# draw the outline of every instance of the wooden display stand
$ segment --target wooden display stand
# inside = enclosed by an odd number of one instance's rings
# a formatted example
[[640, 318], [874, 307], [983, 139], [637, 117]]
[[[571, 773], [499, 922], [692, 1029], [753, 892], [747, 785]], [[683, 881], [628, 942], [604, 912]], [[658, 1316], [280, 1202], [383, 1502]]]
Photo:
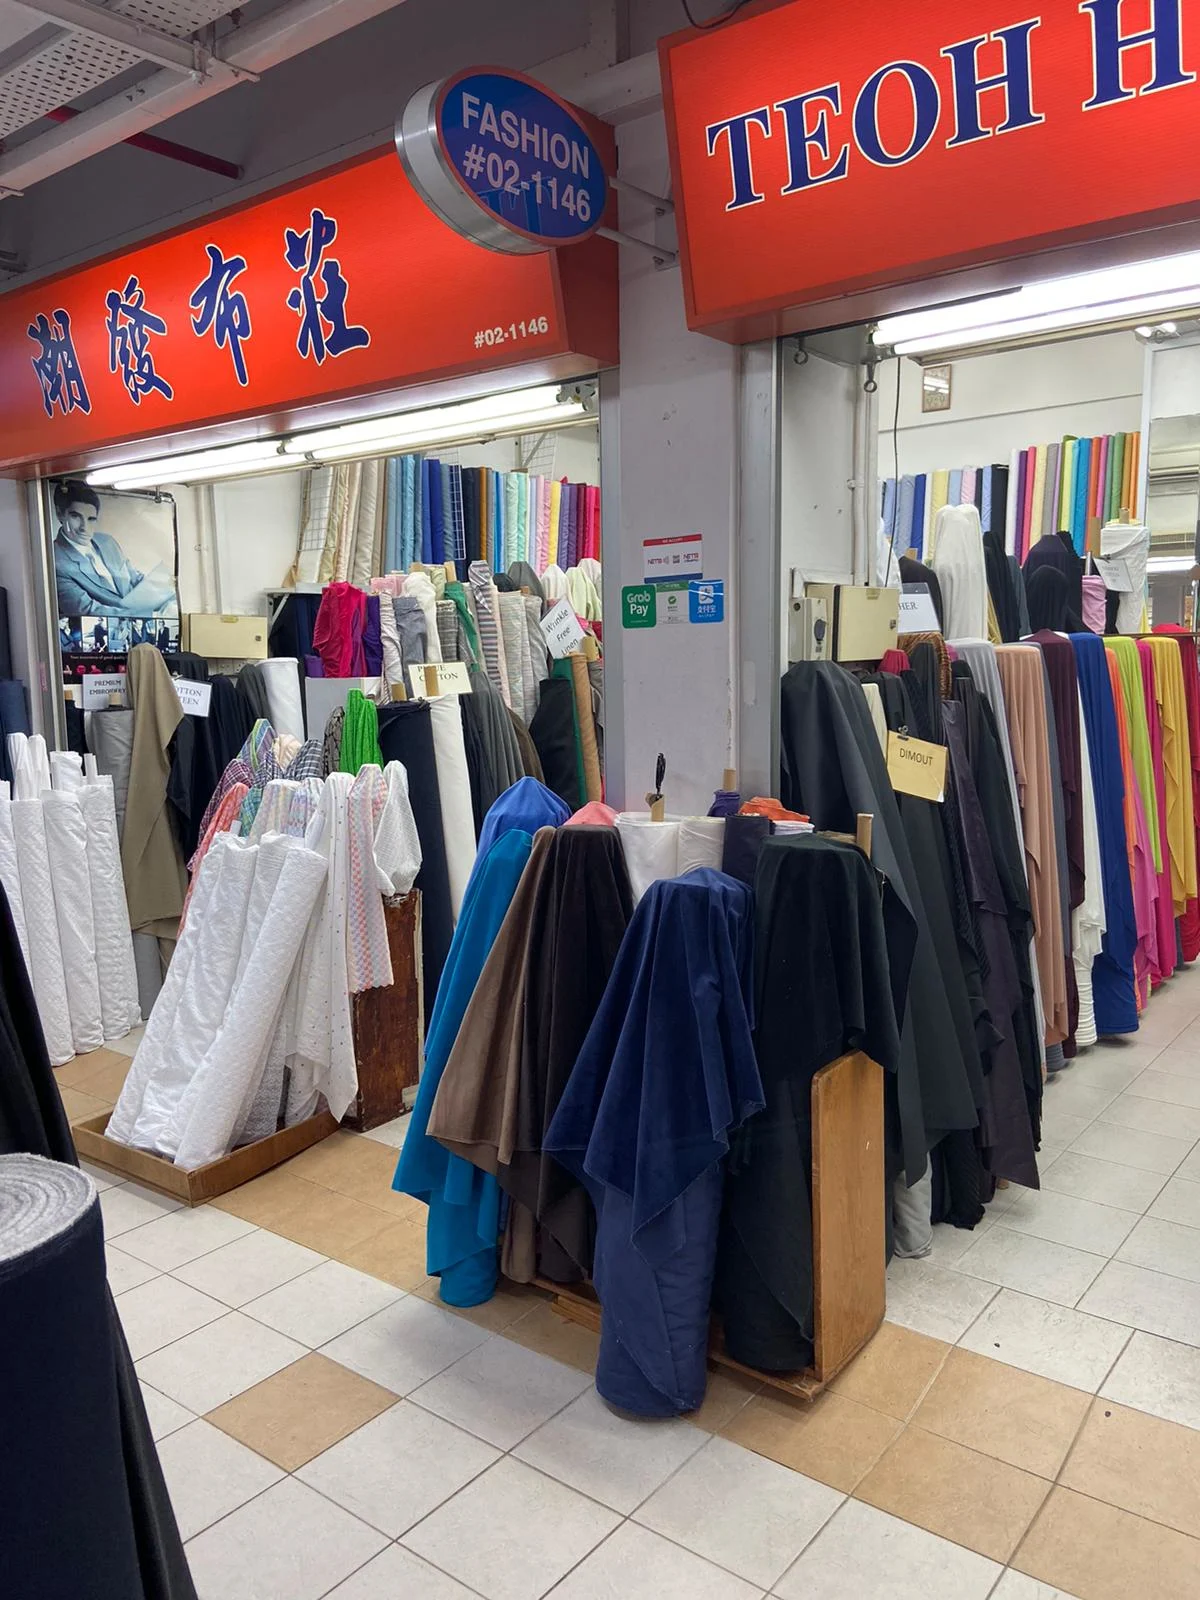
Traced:
[[[738, 1372], [811, 1402], [872, 1338], [885, 1317], [886, 1273], [883, 1076], [880, 1066], [858, 1051], [841, 1057], [816, 1074], [812, 1086], [812, 1194], [815, 1340], [813, 1367], [798, 1373], [768, 1373], [740, 1364], [725, 1352], [719, 1326], [714, 1322], [708, 1358], [713, 1365]], [[538, 1278], [537, 1285], [553, 1295], [556, 1309], [567, 1319], [598, 1331], [601, 1307], [593, 1294]]]
[[105, 1133], [111, 1111], [74, 1124], [72, 1131], [79, 1156], [179, 1199], [189, 1206], [199, 1205], [239, 1187], [329, 1136], [339, 1125], [327, 1109], [303, 1121], [233, 1151], [218, 1160], [193, 1170], [184, 1170], [163, 1157], [110, 1140]]
[[420, 943], [420, 892], [412, 891], [405, 897], [384, 898], [384, 908], [393, 978], [391, 987], [369, 989], [352, 997], [353, 1038], [358, 1074], [358, 1091], [355, 1103], [343, 1120], [345, 1125], [362, 1133], [400, 1116], [405, 1110], [404, 1090], [415, 1090], [419, 1080], [423, 1031]]

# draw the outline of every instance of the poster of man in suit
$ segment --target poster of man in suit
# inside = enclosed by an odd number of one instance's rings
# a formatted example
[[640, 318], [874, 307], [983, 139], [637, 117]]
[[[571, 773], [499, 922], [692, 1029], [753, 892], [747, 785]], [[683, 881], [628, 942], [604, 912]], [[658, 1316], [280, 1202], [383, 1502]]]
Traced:
[[[178, 635], [177, 552], [174, 507], [170, 500], [98, 490], [79, 480], [60, 480], [52, 486], [53, 512], [56, 528], [53, 547], [59, 618], [92, 618], [92, 633], [83, 648], [101, 648], [94, 631], [97, 619], [103, 620], [110, 652], [113, 647], [113, 623], [120, 619], [140, 619], [143, 637], [156, 638], [164, 629], [172, 638]], [[128, 629], [115, 630], [127, 636]]]

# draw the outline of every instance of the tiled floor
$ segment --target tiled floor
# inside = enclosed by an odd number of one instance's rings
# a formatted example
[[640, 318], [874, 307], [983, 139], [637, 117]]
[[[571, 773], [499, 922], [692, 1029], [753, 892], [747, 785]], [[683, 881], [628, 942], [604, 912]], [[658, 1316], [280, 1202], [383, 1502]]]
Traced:
[[[652, 1424], [613, 1416], [592, 1389], [596, 1336], [561, 1319], [540, 1295], [509, 1287], [472, 1313], [447, 1312], [424, 1272], [423, 1209], [389, 1189], [405, 1118], [364, 1138], [342, 1133], [230, 1195], [195, 1211], [98, 1170], [111, 1276], [202, 1600], [777, 1600], [1194, 1600], [1200, 1589], [1200, 970], [1182, 972], [1154, 1000], [1137, 1039], [1097, 1046], [1047, 1086], [1042, 1191], [1003, 1190], [973, 1234], [939, 1227], [930, 1259], [892, 1263], [887, 1323], [864, 1353], [811, 1408], [723, 1373], [713, 1375], [704, 1409], [691, 1419]], [[118, 1093], [133, 1041], [77, 1061], [57, 1073], [72, 1117], [92, 1116]]]

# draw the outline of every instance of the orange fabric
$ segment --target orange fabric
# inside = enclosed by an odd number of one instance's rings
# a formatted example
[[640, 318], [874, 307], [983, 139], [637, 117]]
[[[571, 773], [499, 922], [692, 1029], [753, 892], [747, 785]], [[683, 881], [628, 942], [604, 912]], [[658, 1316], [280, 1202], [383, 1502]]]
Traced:
[[783, 807], [779, 800], [769, 797], [754, 797], [742, 804], [739, 815], [754, 815], [767, 817], [773, 821], [783, 821], [806, 822], [810, 820], [808, 816], [791, 811]]

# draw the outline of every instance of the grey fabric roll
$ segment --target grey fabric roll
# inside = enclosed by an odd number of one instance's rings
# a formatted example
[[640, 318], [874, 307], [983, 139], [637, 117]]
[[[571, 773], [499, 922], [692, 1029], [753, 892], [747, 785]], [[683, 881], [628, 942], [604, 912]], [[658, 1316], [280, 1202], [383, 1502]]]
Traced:
[[526, 562], [519, 561], [512, 564], [508, 571], [508, 575], [516, 585], [518, 590], [526, 589], [531, 597], [536, 597], [540, 605], [545, 598], [542, 584], [533, 567]]
[[413, 665], [425, 664], [428, 660], [427, 624], [425, 614], [419, 601], [411, 595], [393, 596], [393, 608], [405, 671]]
[[112, 777], [119, 838], [123, 833], [133, 741], [134, 713], [132, 709], [88, 713], [86, 719], [86, 738], [89, 749], [96, 759], [98, 773]]
[[474, 666], [470, 673], [479, 721], [480, 735], [500, 793], [524, 776], [524, 767], [518, 742], [504, 701], [484, 671]]
[[154, 935], [142, 932], [134, 932], [132, 937], [139, 1003], [142, 1017], [147, 1019], [162, 987], [164, 967], [160, 946], [161, 941]]
[[902, 1174], [892, 1186], [893, 1254], [900, 1258], [920, 1258], [930, 1255], [932, 1248], [932, 1234], [931, 1215], [932, 1191], [931, 1172], [927, 1165], [924, 1175], [911, 1188], [906, 1185]]
[[449, 662], [460, 660], [458, 653], [459, 614], [454, 601], [437, 601], [437, 625], [443, 660]]

